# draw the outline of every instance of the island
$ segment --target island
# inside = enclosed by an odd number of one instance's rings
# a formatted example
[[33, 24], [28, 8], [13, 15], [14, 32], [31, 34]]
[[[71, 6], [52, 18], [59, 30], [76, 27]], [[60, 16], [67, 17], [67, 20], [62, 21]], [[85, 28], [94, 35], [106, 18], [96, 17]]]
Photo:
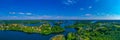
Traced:
[[4, 24], [0, 25], [0, 30], [5, 31], [19, 31], [27, 33], [37, 33], [41, 34], [48, 35], [52, 33], [57, 33], [64, 32], [64, 29], [62, 27], [58, 26], [51, 27], [51, 25], [47, 23], [45, 24], [43, 24], [39, 26], [25, 26], [21, 24]]

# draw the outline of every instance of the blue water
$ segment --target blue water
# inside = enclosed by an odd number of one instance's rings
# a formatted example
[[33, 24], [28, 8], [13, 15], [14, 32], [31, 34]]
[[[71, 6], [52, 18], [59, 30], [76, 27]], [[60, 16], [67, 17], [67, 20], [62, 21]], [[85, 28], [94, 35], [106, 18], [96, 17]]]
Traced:
[[28, 34], [23, 32], [11, 31], [0, 31], [0, 40], [48, 40], [53, 36], [57, 34], [55, 34], [47, 35], [47, 36], [39, 34]]

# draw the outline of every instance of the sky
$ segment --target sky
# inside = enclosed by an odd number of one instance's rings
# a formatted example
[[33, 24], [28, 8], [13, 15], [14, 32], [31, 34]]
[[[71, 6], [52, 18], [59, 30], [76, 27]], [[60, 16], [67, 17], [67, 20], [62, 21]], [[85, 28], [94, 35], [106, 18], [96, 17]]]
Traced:
[[61, 19], [59, 20], [72, 20], [70, 19], [75, 20], [85, 20], [83, 19], [90, 20], [97, 19], [97, 20], [101, 19], [102, 20], [119, 20], [120, 18], [120, 0], [0, 0], [0, 20], [22, 20], [37, 19], [47, 19], [51, 20], [52, 19], [57, 20]]

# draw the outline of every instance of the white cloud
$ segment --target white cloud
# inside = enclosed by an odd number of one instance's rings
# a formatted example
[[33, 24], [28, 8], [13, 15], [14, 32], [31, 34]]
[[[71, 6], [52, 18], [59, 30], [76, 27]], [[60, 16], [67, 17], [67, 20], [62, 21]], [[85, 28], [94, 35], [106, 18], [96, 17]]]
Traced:
[[16, 14], [16, 12], [9, 12], [9, 14]]
[[26, 13], [26, 15], [32, 15], [32, 13]]
[[64, 2], [65, 5], [70, 5], [70, 3]]
[[9, 14], [13, 14], [22, 15], [32, 15], [32, 13], [28, 12], [9, 12]]
[[85, 14], [85, 16], [92, 16], [92, 14]]
[[91, 6], [87, 7], [90, 9], [93, 7]]
[[66, 0], [62, 2], [66, 5], [71, 5], [77, 3], [77, 0]]
[[80, 8], [80, 10], [84, 10], [84, 8]]
[[44, 15], [39, 17], [46, 18], [51, 18], [53, 16]]
[[[87, 18], [89, 17], [84, 17], [72, 16], [51, 16], [47, 15], [44, 15], [40, 16], [10, 16], [0, 17], [0, 19], [12, 20], [10, 19], [15, 20], [13, 19], [20, 20], [18, 19], [23, 20], [38, 19], [44, 19], [48, 20], [46, 19], [52, 20], [50, 19], [57, 20], [71, 20], [69, 19], [74, 20], [91, 20], [95, 19], [100, 20], [110, 20], [114, 19], [115, 20], [120, 19], [120, 16], [108, 16], [104, 17], [106, 16], [101, 17], [95, 16], [97, 17], [91, 17]], [[87, 14], [85, 15], [89, 15], [91, 14]]]
[[17, 14], [24, 14], [26, 13], [20, 12]]
[[109, 13], [101, 12], [97, 12], [96, 15], [99, 16], [110, 17], [115, 16], [116, 13]]
[[13, 16], [11, 17], [16, 18], [18, 16]]
[[63, 16], [56, 16], [56, 18], [63, 18]]

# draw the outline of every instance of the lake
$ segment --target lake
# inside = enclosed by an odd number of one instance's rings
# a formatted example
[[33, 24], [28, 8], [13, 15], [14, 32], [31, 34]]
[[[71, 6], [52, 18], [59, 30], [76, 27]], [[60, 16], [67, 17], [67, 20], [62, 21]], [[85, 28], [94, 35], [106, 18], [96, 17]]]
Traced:
[[[45, 35], [37, 34], [33, 34], [35, 33], [31, 34], [28, 34], [23, 32], [11, 31], [0, 31], [0, 40], [48, 40], [52, 37], [56, 35], [58, 35], [56, 34]], [[62, 20], [63, 23], [60, 25], [62, 27], [66, 29], [64, 30], [66, 31], [58, 34], [60, 34], [68, 35], [66, 34], [69, 32], [76, 32], [76, 30], [72, 28], [66, 28], [64, 27], [66, 26], [74, 24], [76, 21], [74, 20]], [[96, 20], [98, 21], [94, 20], [88, 20], [90, 21], [86, 20], [81, 20], [83, 21], [78, 20], [77, 21], [82, 22], [89, 22], [94, 23], [99, 21], [100, 22], [120, 22], [119, 20]], [[27, 26], [37, 26], [42, 24], [39, 22], [35, 24], [24, 24]], [[55, 22], [59, 22], [56, 20], [52, 20], [54, 21], [49, 21], [49, 23], [53, 26], [54, 26], [53, 23]]]

